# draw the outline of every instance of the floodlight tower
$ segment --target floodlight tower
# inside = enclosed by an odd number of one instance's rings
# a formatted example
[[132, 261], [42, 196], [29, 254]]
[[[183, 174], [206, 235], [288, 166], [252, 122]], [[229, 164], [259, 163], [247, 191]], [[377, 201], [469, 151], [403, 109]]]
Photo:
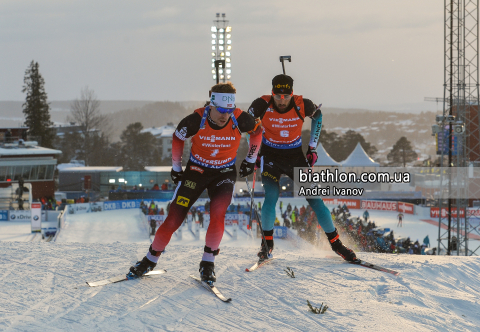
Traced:
[[[212, 77], [217, 83], [220, 81], [224, 82], [231, 79], [231, 32], [232, 28], [228, 25], [229, 21], [225, 19], [226, 14], [222, 13], [220, 18], [220, 13], [216, 13], [216, 20], [213, 20], [214, 24], [211, 28], [211, 44], [212, 66]], [[224, 62], [225, 66], [221, 66]]]
[[[479, 247], [469, 247], [469, 234], [479, 233], [479, 217], [469, 211], [469, 207], [473, 205], [473, 200], [480, 198], [480, 182], [477, 174], [480, 163], [480, 119], [479, 108], [480, 102], [479, 79], [479, 13], [478, 0], [444, 0], [444, 81], [443, 116], [437, 116], [437, 133], [440, 158], [440, 165], [452, 168], [455, 166], [460, 170], [448, 172], [444, 177], [443, 172], [440, 180], [444, 190], [449, 196], [439, 200], [438, 252], [443, 247], [449, 256], [453, 250], [458, 255], [478, 255]], [[468, 175], [459, 169], [468, 169]], [[447, 231], [444, 231], [442, 226], [446, 226]]]

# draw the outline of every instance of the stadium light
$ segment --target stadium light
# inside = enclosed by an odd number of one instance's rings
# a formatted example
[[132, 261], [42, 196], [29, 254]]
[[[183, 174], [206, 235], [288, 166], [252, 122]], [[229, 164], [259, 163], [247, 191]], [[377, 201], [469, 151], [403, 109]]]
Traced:
[[[225, 13], [216, 13], [216, 18], [213, 22], [215, 24], [211, 27], [212, 63], [212, 78], [218, 82], [220, 78], [224, 83], [226, 78], [231, 79], [231, 61], [230, 57], [231, 43], [231, 32], [232, 28], [228, 24]], [[217, 65], [217, 61], [222, 61], [221, 67], [219, 62]], [[227, 73], [226, 67], [229, 68]], [[224, 51], [228, 49], [228, 53]]]
[[115, 183], [115, 179], [109, 179], [109, 183]]

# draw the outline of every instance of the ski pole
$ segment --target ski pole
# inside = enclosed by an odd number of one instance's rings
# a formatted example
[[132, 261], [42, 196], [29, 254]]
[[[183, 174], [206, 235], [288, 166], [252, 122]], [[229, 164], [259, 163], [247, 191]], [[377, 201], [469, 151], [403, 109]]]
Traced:
[[291, 62], [291, 56], [280, 56], [280, 61], [282, 64], [283, 74], [287, 74], [285, 73], [284, 60], [289, 60], [287, 61]]
[[[252, 225], [253, 209], [254, 200], [253, 199], [253, 195], [251, 195], [251, 201], [250, 216], [250, 220], [249, 225], [251, 230]], [[253, 180], [252, 191], [254, 192], [255, 185], [256, 173], [256, 167], [255, 165], [253, 176]], [[248, 186], [248, 180], [247, 182], [247, 188]], [[250, 194], [250, 190], [248, 188], [249, 192]]]
[[[254, 209], [255, 213], [255, 216], [258, 222], [258, 224], [260, 228], [262, 239], [263, 245], [264, 243], [265, 248], [268, 248], [268, 246], [265, 238], [261, 221], [258, 214], [257, 208], [256, 205]], [[246, 182], [247, 188], [251, 195], [251, 205], [252, 207], [254, 203], [254, 199], [253, 192], [250, 192], [250, 187], [248, 182], [248, 178], [247, 177], [245, 178]], [[255, 177], [254, 180], [255, 182]]]

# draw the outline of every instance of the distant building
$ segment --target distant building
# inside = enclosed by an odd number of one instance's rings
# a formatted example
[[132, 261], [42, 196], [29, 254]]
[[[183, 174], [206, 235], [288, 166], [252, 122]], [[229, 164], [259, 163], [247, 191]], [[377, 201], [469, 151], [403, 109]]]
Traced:
[[[156, 139], [158, 145], [162, 154], [161, 157], [163, 159], [169, 159], [172, 155], [171, 151], [172, 145], [172, 138], [177, 126], [172, 123], [168, 123], [167, 125], [160, 127], [152, 127], [143, 129], [140, 133], [150, 132]], [[186, 140], [184, 150], [189, 150], [190, 146], [189, 140]]]
[[19, 141], [17, 140], [22, 139], [25, 141], [27, 140], [27, 135], [29, 128], [30, 127], [0, 127], [0, 142], [3, 143], [7, 143], [15, 141]]
[[31, 183], [32, 187], [32, 198], [37, 199], [44, 197], [54, 197], [55, 187], [54, 175], [57, 162], [57, 156], [63, 153], [62, 151], [41, 147], [34, 141], [25, 141], [22, 139], [17, 139], [12, 142], [6, 143], [0, 143], [0, 187], [4, 188], [8, 187], [13, 183], [18, 183], [19, 178], [23, 178], [25, 183]]
[[[86, 166], [73, 163], [68, 164], [60, 164], [58, 167], [59, 171], [58, 175], [59, 191], [66, 193], [68, 199], [78, 198], [82, 196], [97, 197], [102, 190], [101, 186], [102, 178], [107, 186], [103, 188], [104, 196], [108, 195], [108, 191], [112, 186], [119, 185], [113, 181], [107, 181], [112, 177], [108, 175], [111, 173], [119, 178], [122, 178], [121, 173], [118, 177], [117, 173], [121, 172], [124, 168], [117, 166]], [[121, 185], [125, 184], [123, 180]]]

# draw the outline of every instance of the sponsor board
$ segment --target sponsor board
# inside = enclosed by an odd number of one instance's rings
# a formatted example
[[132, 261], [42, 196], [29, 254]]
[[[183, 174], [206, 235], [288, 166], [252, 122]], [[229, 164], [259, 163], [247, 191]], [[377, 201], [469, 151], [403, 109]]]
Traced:
[[398, 209], [397, 202], [385, 201], [376, 201], [362, 200], [361, 203], [361, 209], [373, 210], [390, 211], [397, 211]]
[[[437, 207], [431, 207], [430, 210], [430, 217], [433, 218], [439, 218], [439, 208]], [[448, 216], [448, 209], [446, 208], [442, 208], [441, 217], [443, 218], [447, 218]], [[451, 216], [454, 218], [458, 217], [457, 216], [457, 209], [455, 208], [451, 208], [452, 212]], [[461, 209], [460, 212], [460, 218], [464, 218], [465, 216], [464, 209]]]
[[166, 218], [166, 216], [164, 215], [148, 215], [147, 218], [149, 225], [152, 219], [156, 221], [156, 229], [161, 226]]
[[10, 211], [9, 212], [9, 216], [8, 220], [13, 221], [30, 221], [31, 219], [31, 211], [29, 210], [12, 210]]
[[345, 205], [350, 209], [360, 209], [360, 200], [346, 199], [338, 199], [324, 198], [323, 200], [325, 204], [334, 205], [336, 206], [341, 205], [343, 208], [343, 205]]
[[239, 225], [248, 225], [249, 221], [248, 216], [244, 215], [245, 214], [227, 213], [225, 216], [225, 225], [231, 225], [233, 224], [233, 220], [236, 220], [237, 221]]
[[274, 230], [273, 237], [276, 238], [287, 238], [287, 234], [288, 230], [287, 227], [283, 226], [274, 226]]
[[94, 203], [90, 203], [90, 212], [99, 212], [103, 211], [103, 203], [96, 202]]
[[148, 215], [147, 218], [148, 221], [154, 220], [163, 222], [165, 220], [166, 216], [164, 215]]
[[81, 214], [91, 212], [90, 207], [90, 203], [78, 203], [76, 204], [72, 204], [67, 206], [68, 215], [69, 214]]
[[414, 204], [406, 203], [402, 202], [398, 202], [398, 212], [401, 212], [405, 214], [414, 214]]
[[9, 211], [7, 210], [0, 210], [0, 221], [8, 221], [9, 219]]
[[[141, 200], [124, 200], [122, 201], [107, 201], [103, 203], [103, 210], [105, 211], [112, 210], [125, 209], [129, 209], [140, 208], [140, 206]], [[144, 202], [146, 203], [148, 207], [149, 202]]]
[[41, 230], [42, 214], [41, 207], [42, 207], [41, 203], [32, 203], [31, 206], [31, 231], [34, 232], [40, 232]]

